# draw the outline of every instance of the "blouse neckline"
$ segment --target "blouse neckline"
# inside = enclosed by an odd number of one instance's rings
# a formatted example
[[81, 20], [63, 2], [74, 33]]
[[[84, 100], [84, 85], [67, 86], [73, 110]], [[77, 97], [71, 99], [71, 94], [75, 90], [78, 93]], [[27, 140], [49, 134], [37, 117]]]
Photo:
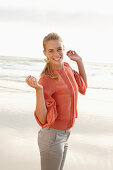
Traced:
[[54, 71], [59, 71], [57, 72], [61, 71], [65, 71], [65, 63], [63, 61], [63, 69], [58, 70], [60, 69], [51, 69]]

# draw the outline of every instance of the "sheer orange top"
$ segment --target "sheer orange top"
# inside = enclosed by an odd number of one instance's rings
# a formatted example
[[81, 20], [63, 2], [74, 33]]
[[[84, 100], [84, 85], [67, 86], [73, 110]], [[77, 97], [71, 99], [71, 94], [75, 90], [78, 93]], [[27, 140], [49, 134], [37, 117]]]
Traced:
[[42, 85], [43, 87], [44, 96], [45, 100], [45, 103], [47, 110], [46, 124], [42, 124], [39, 120], [36, 115], [36, 110], [34, 111], [34, 115], [36, 120], [41, 127], [44, 128], [48, 126], [54, 129], [61, 130], [66, 130], [72, 128], [74, 124], [75, 120], [78, 116], [77, 108], [77, 104], [78, 92], [79, 92], [84, 95], [85, 95], [86, 90], [87, 88], [87, 84], [83, 79], [79, 73], [73, 69], [71, 67], [68, 62], [64, 62], [64, 69], [62, 70], [53, 70], [53, 72], [59, 75], [60, 79], [58, 80], [49, 77], [44, 73], [42, 76], [39, 80], [38, 83]]

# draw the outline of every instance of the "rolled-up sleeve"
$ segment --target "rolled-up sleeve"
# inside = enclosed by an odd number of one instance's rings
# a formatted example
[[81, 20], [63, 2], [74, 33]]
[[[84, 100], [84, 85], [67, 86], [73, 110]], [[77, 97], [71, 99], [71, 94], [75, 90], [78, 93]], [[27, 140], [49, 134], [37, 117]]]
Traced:
[[44, 96], [46, 108], [47, 108], [47, 113], [46, 120], [45, 124], [42, 124], [39, 120], [36, 114], [36, 108], [34, 111], [34, 115], [37, 122], [42, 128], [44, 128], [54, 123], [58, 115], [57, 112], [56, 106], [56, 102], [53, 98], [52, 95], [54, 92], [54, 88], [52, 82], [46, 77], [48, 76], [43, 76], [43, 77], [39, 79], [38, 83], [42, 85], [43, 87]]
[[85, 95], [86, 90], [87, 88], [87, 84], [83, 79], [81, 75], [76, 71], [73, 69], [72, 69], [75, 79], [78, 85], [78, 89], [81, 94]]

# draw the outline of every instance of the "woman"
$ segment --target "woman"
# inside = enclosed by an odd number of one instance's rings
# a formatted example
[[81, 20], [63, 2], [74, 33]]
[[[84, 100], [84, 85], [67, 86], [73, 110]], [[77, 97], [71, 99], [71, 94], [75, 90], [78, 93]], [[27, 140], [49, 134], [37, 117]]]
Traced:
[[77, 63], [78, 67], [79, 73], [73, 69], [71, 67], [67, 62], [63, 62], [64, 54], [64, 46], [61, 37], [55, 33], [51, 33], [44, 37], [43, 42], [43, 46], [44, 48], [43, 53], [47, 58], [45, 61], [47, 62], [41, 74], [39, 81], [37, 82], [36, 78], [30, 75], [26, 79], [27, 84], [32, 87], [36, 89], [36, 108], [34, 112], [34, 115], [38, 124], [42, 127], [38, 133], [38, 144], [40, 152], [41, 162], [41, 170], [63, 170], [63, 168], [66, 156], [68, 145], [68, 141], [72, 128], [77, 117], [77, 100], [78, 92], [84, 95], [87, 87], [87, 80], [85, 71], [82, 59], [75, 51], [69, 50], [66, 55], [72, 60]]

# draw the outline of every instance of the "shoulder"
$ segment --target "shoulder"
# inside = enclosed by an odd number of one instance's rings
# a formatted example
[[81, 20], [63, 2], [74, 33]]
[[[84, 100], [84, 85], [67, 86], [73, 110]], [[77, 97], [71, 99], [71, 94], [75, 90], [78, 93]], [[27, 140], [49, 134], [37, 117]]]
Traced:
[[69, 67], [67, 68], [71, 68], [70, 64], [66, 62], [64, 62], [64, 66]]
[[64, 61], [64, 66], [67, 68], [72, 70], [72, 68], [69, 63], [65, 62]]
[[50, 95], [52, 95], [55, 91], [55, 87], [54, 80], [46, 75], [44, 72], [39, 79], [38, 82], [38, 83], [43, 86], [44, 93], [46, 93]]
[[66, 62], [64, 62], [64, 64], [67, 68], [67, 70], [74, 74], [78, 74], [78, 72], [70, 66], [70, 64]]
[[55, 87], [55, 80], [54, 79], [49, 77], [49, 76], [44, 73], [43, 73], [39, 79], [38, 82], [40, 84], [45, 88], [47, 88], [50, 89], [48, 88], [54, 89]]
[[69, 67], [70, 67], [69, 63], [65, 62], [64, 61], [64, 66]]
[[49, 80], [50, 79], [49, 76], [47, 76], [44, 72], [40, 77], [41, 80]]

